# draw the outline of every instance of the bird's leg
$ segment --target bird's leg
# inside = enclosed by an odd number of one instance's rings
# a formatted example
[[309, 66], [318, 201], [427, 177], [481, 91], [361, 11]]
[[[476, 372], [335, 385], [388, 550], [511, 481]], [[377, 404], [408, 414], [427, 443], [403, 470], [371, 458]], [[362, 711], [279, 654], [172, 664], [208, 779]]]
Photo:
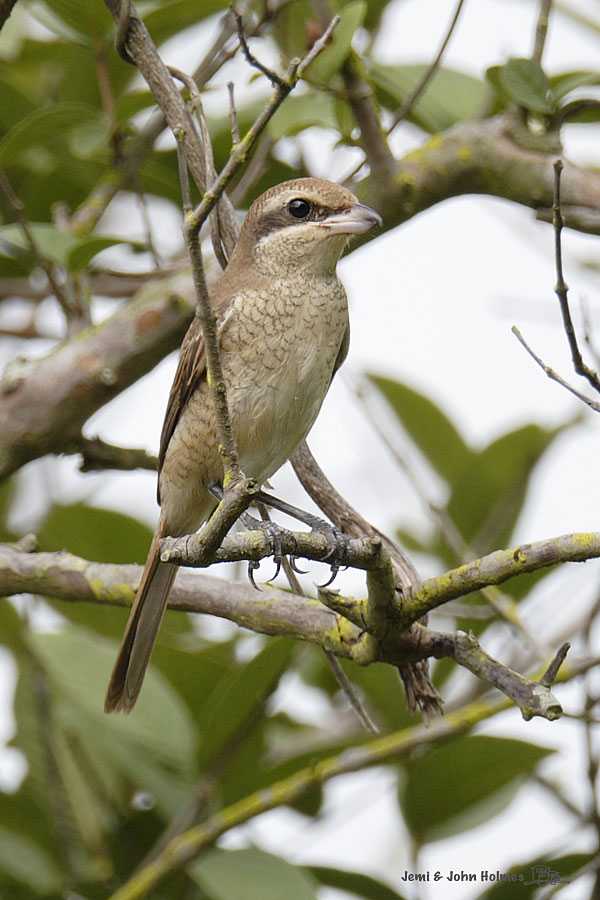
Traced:
[[[249, 531], [256, 530], [262, 531], [268, 540], [273, 558], [276, 565], [276, 570], [269, 582], [276, 578], [281, 568], [281, 562], [284, 556], [282, 540], [283, 536], [293, 538], [293, 532], [267, 518], [259, 519], [244, 511], [239, 518], [243, 526]], [[220, 482], [207, 485], [208, 492], [219, 501], [222, 499], [224, 491]], [[258, 589], [254, 579], [254, 571], [260, 566], [260, 562], [251, 560], [248, 564], [248, 577], [253, 586]], [[295, 557], [292, 557], [291, 562], [293, 568], [297, 571], [294, 561]], [[256, 502], [262, 502], [260, 497]]]
[[331, 568], [331, 577], [325, 584], [320, 586], [324, 588], [330, 585], [338, 573], [340, 567], [344, 565], [347, 554], [348, 538], [342, 531], [324, 519], [300, 509], [272, 495], [260, 490], [256, 496], [256, 501], [277, 510], [298, 520], [309, 526], [312, 531], [324, 534], [328, 538], [329, 550], [323, 561], [328, 561]]

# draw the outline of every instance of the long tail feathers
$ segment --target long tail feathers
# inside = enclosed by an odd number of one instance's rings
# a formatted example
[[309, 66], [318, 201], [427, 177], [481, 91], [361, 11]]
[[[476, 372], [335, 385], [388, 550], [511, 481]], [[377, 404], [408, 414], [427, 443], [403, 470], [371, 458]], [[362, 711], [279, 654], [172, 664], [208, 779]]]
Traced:
[[171, 586], [177, 570], [176, 566], [161, 562], [159, 556], [159, 545], [162, 535], [160, 525], [154, 536], [138, 590], [106, 694], [104, 709], [106, 713], [122, 711], [129, 714], [137, 700], [165, 610]]

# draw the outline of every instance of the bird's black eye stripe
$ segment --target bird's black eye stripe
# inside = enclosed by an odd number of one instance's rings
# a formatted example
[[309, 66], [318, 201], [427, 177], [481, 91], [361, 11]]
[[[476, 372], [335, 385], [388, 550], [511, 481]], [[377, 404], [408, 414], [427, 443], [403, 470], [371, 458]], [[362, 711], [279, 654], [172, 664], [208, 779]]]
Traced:
[[300, 198], [290, 200], [287, 207], [288, 211], [292, 217], [299, 220], [307, 218], [311, 212], [312, 206], [309, 202]]

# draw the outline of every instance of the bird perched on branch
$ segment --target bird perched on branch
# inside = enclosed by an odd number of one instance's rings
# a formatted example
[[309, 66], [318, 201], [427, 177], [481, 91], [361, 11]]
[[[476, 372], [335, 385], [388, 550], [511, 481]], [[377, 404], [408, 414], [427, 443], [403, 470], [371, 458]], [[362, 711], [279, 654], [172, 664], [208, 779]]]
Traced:
[[[333, 377], [348, 352], [349, 329], [346, 293], [335, 270], [349, 236], [363, 233], [382, 222], [378, 214], [344, 188], [327, 180], [304, 178], [281, 183], [261, 195], [250, 208], [231, 259], [212, 292], [211, 301], [218, 320], [219, 347], [232, 426], [237, 443], [240, 466], [245, 475], [262, 484], [293, 454], [313, 425]], [[223, 482], [223, 467], [218, 446], [216, 419], [207, 379], [204, 343], [200, 322], [195, 317], [184, 340], [164, 422], [159, 455], [158, 499], [162, 510], [106, 696], [105, 711], [130, 711], [137, 700], [177, 568], [159, 559], [160, 539], [195, 532], [209, 517], [217, 504], [210, 487]]]

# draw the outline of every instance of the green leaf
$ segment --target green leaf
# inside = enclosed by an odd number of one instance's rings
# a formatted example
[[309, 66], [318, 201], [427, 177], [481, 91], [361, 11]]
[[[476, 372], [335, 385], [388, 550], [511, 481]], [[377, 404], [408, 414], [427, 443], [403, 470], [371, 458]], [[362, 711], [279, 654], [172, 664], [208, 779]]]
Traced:
[[[63, 266], [71, 249], [77, 242], [76, 238], [51, 224], [42, 222], [34, 222], [29, 225], [33, 238], [38, 249], [45, 258]], [[22, 232], [20, 227], [16, 225], [5, 225], [0, 227], [0, 243], [5, 242], [10, 252], [14, 247], [30, 255], [29, 242]]]
[[340, 70], [351, 50], [354, 34], [362, 25], [365, 18], [367, 7], [365, 0], [355, 0], [346, 5], [340, 12], [340, 20], [333, 33], [331, 44], [311, 63], [307, 70], [309, 80], [328, 83], [336, 72]]
[[44, 4], [36, 7], [37, 15], [43, 22], [51, 27], [55, 24], [49, 16], [42, 13], [43, 6], [66, 27], [59, 30], [59, 34], [64, 34], [72, 38], [78, 38], [88, 44], [92, 35], [97, 38], [108, 33], [113, 27], [113, 19], [104, 4], [85, 2], [78, 0], [44, 0]]
[[296, 900], [317, 900], [314, 880], [307, 870], [293, 865], [281, 858], [256, 848], [237, 850], [225, 850], [216, 848], [211, 850], [199, 860], [188, 866], [188, 872], [212, 900]]
[[69, 505], [57, 505], [51, 508], [46, 518], [38, 530], [38, 537], [41, 549], [48, 551], [67, 549], [71, 552], [86, 559], [102, 562], [119, 563], [144, 563], [152, 536], [151, 530], [137, 520], [119, 512], [88, 506], [81, 502]]
[[453, 483], [451, 496], [446, 509], [463, 537], [477, 553], [484, 553], [500, 547], [508, 546], [512, 532], [525, 501], [527, 487], [534, 468], [543, 454], [562, 431], [573, 423], [568, 423], [555, 429], [544, 429], [535, 425], [528, 425], [503, 435], [479, 453], [467, 460]]
[[69, 271], [80, 271], [86, 268], [91, 260], [100, 252], [115, 245], [124, 244], [142, 250], [144, 249], [144, 245], [140, 242], [114, 237], [91, 237], [79, 241], [69, 252], [66, 259], [66, 266]]
[[517, 876], [517, 881], [498, 881], [481, 895], [480, 900], [541, 900], [540, 887], [550, 888], [555, 877], [557, 885], [560, 880], [569, 882], [569, 876], [578, 871], [591, 862], [596, 854], [592, 853], [575, 853], [553, 858], [541, 856], [518, 865], [511, 866], [507, 874], [513, 874]]
[[551, 76], [549, 80], [553, 96], [557, 101], [560, 100], [573, 90], [583, 87], [594, 86], [600, 84], [600, 73], [589, 71], [572, 71]]
[[227, 672], [207, 698], [202, 711], [202, 744], [200, 749], [201, 763], [203, 767], [216, 757], [226, 743], [233, 738], [259, 704], [264, 703], [276, 688], [280, 678], [287, 667], [291, 656], [295, 648], [295, 641], [285, 638], [270, 638], [262, 651], [244, 665], [239, 665]]
[[538, 62], [534, 60], [525, 58], [511, 58], [500, 70], [499, 75], [500, 83], [510, 98], [524, 108], [532, 112], [540, 114], [551, 114], [555, 109], [556, 105], [553, 97], [549, 80]]
[[[429, 133], [438, 133], [463, 120], [478, 118], [486, 114], [490, 105], [491, 96], [488, 86], [481, 80], [456, 70], [440, 67], [429, 82], [424, 92], [413, 106], [408, 119]], [[384, 65], [370, 62], [369, 73], [379, 101], [388, 108], [394, 110], [402, 104], [412, 92], [426, 70], [427, 65]]]
[[142, 693], [133, 714], [129, 716], [106, 716], [103, 711], [104, 694], [117, 651], [116, 644], [101, 642], [85, 630], [72, 627], [63, 633], [30, 635], [30, 644], [60, 697], [65, 698], [62, 707], [62, 721], [78, 731], [80, 739], [102, 743], [105, 751], [120, 765], [125, 765], [130, 776], [135, 774], [136, 764], [141, 766], [144, 758], [154, 765], [164, 766], [183, 774], [190, 771], [195, 752], [197, 734], [186, 707], [164, 678], [151, 667], [146, 676]]
[[40, 846], [25, 836], [4, 827], [0, 826], [0, 869], [4, 875], [12, 878], [40, 894], [47, 894], [61, 891], [64, 886], [62, 877], [52, 857]]
[[11, 602], [7, 599], [2, 598], [0, 601], [0, 645], [16, 651], [22, 650], [25, 645], [24, 637], [25, 627], [25, 623]]
[[554, 751], [541, 746], [513, 739], [467, 735], [444, 743], [423, 754], [408, 769], [406, 779], [400, 789], [400, 804], [406, 824], [415, 841], [420, 844], [458, 834], [486, 821], [506, 807], [526, 777], [534, 771], [539, 762]]
[[600, 121], [600, 101], [596, 99], [586, 99], [582, 98], [565, 104], [560, 108], [556, 117], [561, 123], [566, 122], [587, 123]]
[[19, 86], [13, 83], [10, 71], [2, 71], [3, 67], [0, 67], [0, 90], [2, 97], [2, 103], [0, 103], [0, 128], [4, 131], [8, 130], [36, 109], [35, 103], [23, 91]]
[[324, 93], [309, 93], [301, 95], [292, 96], [278, 109], [268, 125], [268, 129], [272, 139], [276, 141], [284, 137], [292, 136], [297, 134], [306, 128], [314, 126], [337, 129], [336, 104], [332, 97]]
[[442, 477], [452, 484], [475, 455], [467, 445], [458, 431], [448, 418], [428, 397], [401, 383], [385, 377], [369, 374], [368, 378], [381, 392], [412, 439], [434, 468]]
[[306, 870], [310, 872], [321, 885], [354, 894], [363, 900], [404, 900], [404, 898], [391, 888], [382, 882], [362, 873], [321, 866], [305, 866]]
[[61, 136], [72, 127], [97, 118], [99, 114], [95, 108], [86, 104], [75, 102], [65, 102], [56, 104], [50, 107], [33, 111], [10, 129], [0, 140], [0, 162], [4, 164], [15, 161], [25, 150], [37, 145], [45, 146], [54, 136]]

